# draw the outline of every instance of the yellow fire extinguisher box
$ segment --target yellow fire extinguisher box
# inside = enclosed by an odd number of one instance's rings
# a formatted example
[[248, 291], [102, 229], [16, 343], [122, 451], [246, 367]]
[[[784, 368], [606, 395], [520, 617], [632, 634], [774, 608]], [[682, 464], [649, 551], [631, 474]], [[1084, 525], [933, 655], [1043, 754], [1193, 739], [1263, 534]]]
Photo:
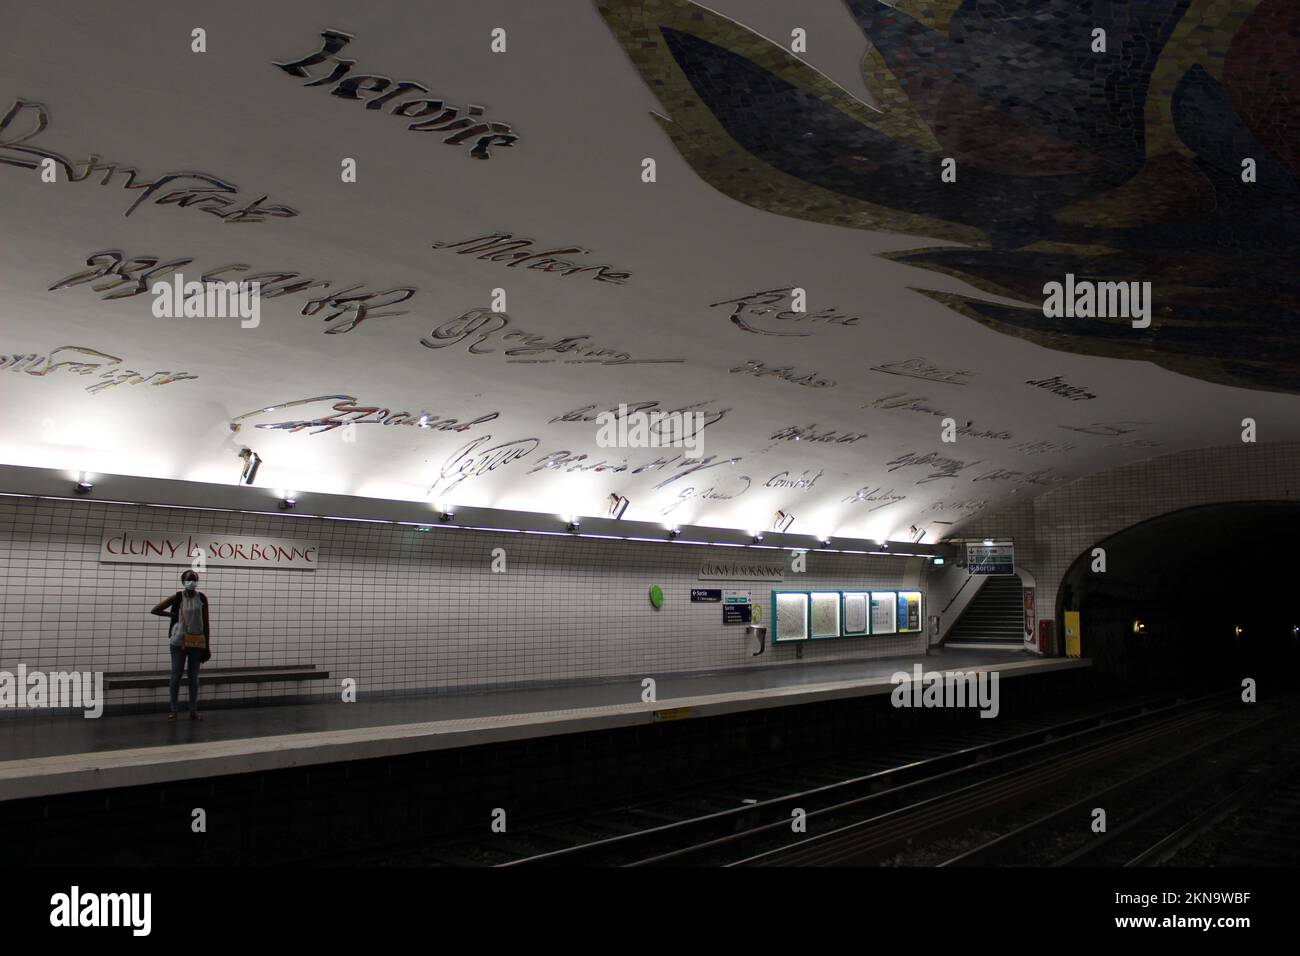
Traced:
[[1076, 658], [1081, 656], [1081, 632], [1080, 611], [1064, 611], [1065, 645], [1066, 656]]

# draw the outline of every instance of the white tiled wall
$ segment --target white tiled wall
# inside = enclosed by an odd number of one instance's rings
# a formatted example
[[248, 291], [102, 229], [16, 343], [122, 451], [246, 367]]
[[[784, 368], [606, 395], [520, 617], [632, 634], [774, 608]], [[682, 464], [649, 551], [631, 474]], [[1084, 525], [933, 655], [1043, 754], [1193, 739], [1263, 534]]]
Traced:
[[1249, 444], [1196, 450], [1156, 458], [1090, 476], [986, 517], [977, 517], [954, 532], [958, 537], [1012, 539], [1016, 546], [1016, 563], [1036, 576], [1038, 618], [1053, 618], [1057, 593], [1063, 577], [1075, 559], [1104, 538], [1145, 520], [1185, 508], [1221, 502], [1300, 500], [1300, 443]]
[[[215, 667], [311, 663], [331, 671], [330, 693], [337, 694], [337, 678], [355, 677], [360, 694], [529, 682], [549, 682], [776, 665], [796, 660], [793, 646], [771, 647], [757, 659], [741, 625], [722, 625], [720, 605], [689, 603], [691, 587], [747, 588], [766, 615], [772, 584], [699, 581], [700, 561], [785, 556], [786, 552], [438, 529], [423, 533], [405, 526], [75, 501], [0, 498], [0, 669], [13, 671], [20, 661], [30, 668], [123, 671], [167, 668], [166, 619], [149, 615], [149, 608], [178, 589], [181, 566], [99, 563], [102, 532], [116, 527], [318, 539], [321, 567], [315, 572], [210, 568], [199, 586], [210, 599]], [[915, 587], [922, 563], [915, 559], [811, 553], [806, 574], [787, 573], [784, 587]], [[802, 660], [861, 659], [924, 652], [924, 634], [809, 643]], [[207, 696], [244, 697], [325, 690], [313, 683], [213, 686]], [[115, 691], [109, 704], [165, 700], [165, 690]], [[491, 550], [506, 549], [507, 573], [491, 573]], [[661, 585], [667, 598], [659, 612], [649, 607], [648, 588]]]

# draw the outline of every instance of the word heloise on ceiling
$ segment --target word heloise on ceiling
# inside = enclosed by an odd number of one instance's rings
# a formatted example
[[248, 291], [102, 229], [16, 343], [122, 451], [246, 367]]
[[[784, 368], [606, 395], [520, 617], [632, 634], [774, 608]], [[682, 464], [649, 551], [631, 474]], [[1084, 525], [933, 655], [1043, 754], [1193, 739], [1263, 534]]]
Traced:
[[[291, 76], [308, 79], [304, 86], [335, 85], [330, 94], [343, 99], [361, 100], [363, 92], [380, 94], [366, 101], [365, 109], [377, 110], [410, 92], [429, 93], [430, 89], [415, 81], [399, 81], [395, 85], [390, 77], [372, 74], [349, 75], [357, 61], [338, 57], [338, 53], [353, 39], [353, 35], [328, 29], [321, 32], [323, 43], [321, 49], [300, 59], [273, 63]], [[450, 146], [474, 142], [469, 154], [478, 160], [491, 158], [490, 147], [494, 145], [509, 147], [519, 138], [508, 123], [483, 121], [484, 107], [472, 105], [466, 106], [466, 116], [460, 116], [460, 109], [446, 104], [442, 99], [416, 98], [394, 103], [390, 114], [417, 121], [406, 126], [410, 131], [451, 133], [442, 141]], [[306, 68], [322, 64], [333, 64], [333, 68], [324, 76], [314, 77]]]

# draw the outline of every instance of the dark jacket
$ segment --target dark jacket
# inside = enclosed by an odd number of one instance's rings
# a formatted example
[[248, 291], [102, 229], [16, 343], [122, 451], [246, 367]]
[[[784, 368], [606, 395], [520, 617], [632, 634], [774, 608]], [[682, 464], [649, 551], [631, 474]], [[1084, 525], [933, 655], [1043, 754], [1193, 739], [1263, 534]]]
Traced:
[[[161, 602], [152, 609], [151, 614], [168, 617], [171, 625], [175, 625], [178, 620], [181, 606], [181, 602], [184, 592], [180, 590], [170, 597]], [[197, 592], [201, 601], [204, 630], [204, 635], [207, 641], [209, 653], [211, 650], [211, 643], [208, 600], [203, 592]]]

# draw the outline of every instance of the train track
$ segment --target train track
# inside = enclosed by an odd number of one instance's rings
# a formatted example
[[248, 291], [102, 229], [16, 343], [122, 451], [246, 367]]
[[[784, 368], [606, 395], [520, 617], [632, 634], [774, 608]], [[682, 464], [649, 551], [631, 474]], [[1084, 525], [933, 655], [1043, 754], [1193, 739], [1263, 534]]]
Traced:
[[1210, 852], [1215, 863], [1222, 866], [1295, 866], [1300, 863], [1300, 755], [1289, 753], [1273, 766], [1259, 772], [1236, 789], [1128, 861], [1129, 866], [1194, 863], [1203, 847]]
[[[1233, 695], [1212, 694], [1188, 700], [1154, 698], [1090, 713], [984, 728], [983, 722], [958, 732], [771, 769], [758, 774], [683, 787], [639, 804], [588, 808], [491, 835], [452, 835], [340, 852], [338, 862], [401, 865], [504, 866], [803, 865], [877, 863], [996, 820], [1015, 820], [1000, 836], [931, 862], [963, 865], [1034, 861], [1067, 865], [1127, 863], [1160, 844], [1150, 860], [1169, 859], [1238, 806], [1269, 791], [1286, 819], [1286, 794], [1300, 802], [1300, 770], [1284, 787], [1282, 768], [1262, 765], [1275, 741], [1295, 736], [1294, 709], [1239, 706]], [[1106, 805], [1113, 826], [1103, 837], [1052, 843], [1054, 826], [1084, 833], [1079, 814]], [[1065, 787], [1072, 798], [1026, 824], [1019, 818], [1027, 805], [1042, 807]], [[1212, 775], [1189, 787], [1185, 774], [1215, 754]], [[1175, 840], [1170, 821], [1189, 820]], [[336, 862], [316, 855], [302, 862], [325, 864]], [[1086, 786], [1095, 790], [1083, 799], [1073, 799]], [[797, 814], [804, 832], [792, 826]]]
[[[1211, 824], [1257, 792], [1271, 778], [1266, 771], [1280, 761], [1285, 768], [1300, 757], [1300, 746], [1294, 742], [1298, 723], [1293, 708], [1279, 706], [1208, 729], [1194, 744], [1172, 753], [1152, 753], [1111, 773], [1114, 779], [998, 835], [947, 859], [939, 865], [958, 866], [1026, 863], [1055, 866], [1148, 866], [1170, 857]], [[1106, 829], [1095, 833], [1090, 823], [1096, 807], [1106, 811]]]
[[927, 781], [922, 791], [893, 810], [861, 816], [857, 819], [824, 821], [817, 834], [792, 843], [770, 847], [731, 861], [731, 865], [858, 865], [874, 863], [981, 823], [1023, 811], [1026, 806], [1042, 804], [1055, 792], [1080, 786], [1092, 776], [1124, 762], [1157, 753], [1211, 731], [1224, 720], [1222, 697], [1184, 703], [1123, 721], [1121, 727], [1100, 728], [1034, 747], [963, 779]]
[[[847, 830], [857, 828], [852, 859], [860, 861], [863, 821], [877, 820], [883, 837], [870, 855], [878, 855], [899, 841], [898, 819], [906, 815], [913, 823], [900, 844], [986, 808], [984, 796], [977, 805], [961, 806], [978, 783], [986, 796], [995, 792], [1004, 800], [1032, 795], [1023, 775], [1036, 770], [1046, 783], [1048, 763], [1061, 775], [1132, 749], [1140, 750], [1213, 721], [1219, 694], [1186, 701], [1146, 701], [1012, 731], [1006, 727], [967, 732], [956, 747], [951, 733], [942, 741], [909, 746], [906, 753], [879, 753], [859, 762], [833, 762], [681, 794], [674, 799], [558, 820], [523, 831], [389, 858], [386, 862], [440, 863], [445, 865], [578, 866], [681, 864], [708, 865], [769, 862], [843, 862], [828, 847], [849, 837]], [[801, 838], [791, 830], [795, 810], [817, 838]], [[933, 812], [946, 795], [957, 803], [938, 818]]]
[[1047, 736], [1123, 718], [1172, 703], [1174, 696], [1135, 699], [1087, 711], [1069, 709], [1027, 717], [972, 722], [959, 730], [948, 727], [922, 735], [868, 744], [812, 760], [804, 756], [743, 774], [732, 774], [665, 787], [633, 805], [593, 801], [561, 813], [521, 820], [518, 814], [512, 815], [510, 833], [489, 835], [457, 831], [416, 836], [395, 834], [392, 840], [361, 845], [341, 841], [337, 850], [323, 852], [317, 846], [264, 862], [297, 865], [420, 865], [487, 866], [523, 861], [554, 850], [585, 847], [608, 838], [640, 833], [652, 840], [651, 832], [668, 824], [696, 822], [722, 811], [752, 808], [766, 800], [892, 769], [903, 775], [912, 766], [945, 760], [955, 765], [984, 758], [991, 746], [1015, 747], [1037, 735]]

